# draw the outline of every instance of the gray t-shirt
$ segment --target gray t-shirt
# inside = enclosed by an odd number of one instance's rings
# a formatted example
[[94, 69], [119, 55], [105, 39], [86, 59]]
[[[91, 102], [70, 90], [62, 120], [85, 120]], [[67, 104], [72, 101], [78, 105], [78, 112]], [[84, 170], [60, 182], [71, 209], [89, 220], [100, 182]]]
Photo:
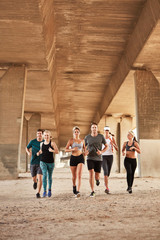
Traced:
[[87, 148], [89, 152], [88, 157], [87, 155], [87, 160], [103, 161], [102, 160], [102, 156], [97, 154], [98, 153], [96, 153], [98, 149], [101, 150], [102, 150], [102, 144], [106, 145], [106, 141], [103, 135], [102, 134], [98, 134], [98, 135], [94, 137], [90, 135], [87, 135], [85, 138], [85, 145]]

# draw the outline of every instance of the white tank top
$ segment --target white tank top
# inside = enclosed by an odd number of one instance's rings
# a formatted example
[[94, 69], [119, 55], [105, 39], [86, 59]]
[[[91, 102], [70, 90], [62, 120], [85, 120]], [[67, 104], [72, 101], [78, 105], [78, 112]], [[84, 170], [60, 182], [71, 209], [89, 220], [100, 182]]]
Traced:
[[[113, 155], [113, 148], [111, 144], [112, 138], [113, 137], [108, 137], [110, 138], [105, 139], [108, 146], [107, 150], [103, 153], [101, 154], [104, 155]], [[104, 146], [103, 144], [103, 148], [104, 150]]]

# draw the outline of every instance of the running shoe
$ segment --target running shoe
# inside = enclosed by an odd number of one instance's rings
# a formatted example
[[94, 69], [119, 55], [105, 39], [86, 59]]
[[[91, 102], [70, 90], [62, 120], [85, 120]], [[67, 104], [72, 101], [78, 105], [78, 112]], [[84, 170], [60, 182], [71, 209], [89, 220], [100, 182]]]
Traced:
[[100, 185], [100, 181], [98, 180], [96, 180], [96, 185], [99, 186]]
[[133, 193], [132, 192], [132, 190], [131, 186], [128, 190], [129, 194]]
[[93, 190], [90, 195], [90, 197], [95, 197], [95, 192]]
[[106, 194], [110, 194], [109, 189], [110, 188], [106, 188], [105, 191]]
[[75, 195], [77, 198], [80, 197], [80, 192], [78, 190]]
[[43, 196], [43, 198], [47, 197], [47, 193], [48, 192], [44, 191]]
[[36, 196], [36, 198], [41, 198], [40, 193], [37, 193]]
[[48, 197], [51, 197], [52, 193], [51, 194], [51, 190], [48, 190]]
[[34, 182], [33, 185], [33, 189], [37, 189], [37, 182]]

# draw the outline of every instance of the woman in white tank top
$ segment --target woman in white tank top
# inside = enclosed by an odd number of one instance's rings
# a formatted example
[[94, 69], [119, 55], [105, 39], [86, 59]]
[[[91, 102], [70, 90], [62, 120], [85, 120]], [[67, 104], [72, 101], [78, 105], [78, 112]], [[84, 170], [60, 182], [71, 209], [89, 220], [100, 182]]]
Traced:
[[117, 152], [118, 151], [118, 147], [113, 136], [112, 137], [110, 133], [110, 129], [107, 125], [105, 128], [104, 126], [104, 135], [106, 142], [108, 146], [107, 150], [103, 153], [102, 154], [103, 160], [102, 165], [104, 173], [104, 181], [106, 189], [105, 188], [105, 193], [109, 194], [108, 182], [108, 178], [110, 174], [111, 169], [113, 162], [113, 150], [114, 148]]

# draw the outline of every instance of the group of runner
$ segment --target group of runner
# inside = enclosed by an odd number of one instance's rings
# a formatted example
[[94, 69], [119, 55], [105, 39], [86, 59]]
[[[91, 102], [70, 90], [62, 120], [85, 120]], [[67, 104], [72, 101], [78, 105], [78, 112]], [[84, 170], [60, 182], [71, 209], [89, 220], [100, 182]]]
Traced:
[[[77, 126], [73, 128], [73, 136], [68, 142], [65, 149], [66, 152], [71, 152], [70, 161], [70, 167], [72, 175], [73, 189], [73, 193], [76, 197], [80, 197], [80, 192], [82, 172], [83, 166], [85, 162], [85, 156], [87, 156], [87, 165], [89, 173], [89, 181], [91, 189], [90, 197], [95, 197], [95, 192], [94, 181], [98, 187], [100, 183], [100, 176], [101, 168], [103, 168], [104, 174], [105, 193], [108, 194], [110, 193], [108, 185], [108, 178], [110, 175], [111, 169], [113, 162], [113, 148], [118, 152], [118, 147], [115, 140], [114, 136], [110, 132], [109, 126], [104, 126], [104, 135], [98, 133], [98, 127], [96, 123], [91, 123], [91, 134], [87, 135], [84, 140], [80, 138], [80, 128]], [[42, 129], [37, 129], [37, 138], [30, 141], [26, 148], [26, 151], [31, 158], [30, 168], [33, 181], [33, 188], [38, 190], [36, 197], [40, 199], [40, 191], [43, 182], [43, 197], [51, 197], [52, 175], [54, 167], [54, 158], [53, 153], [57, 154], [59, 152], [56, 143], [51, 140], [51, 135], [49, 131], [45, 130], [43, 134]], [[122, 153], [125, 157], [124, 161], [124, 165], [126, 169], [127, 175], [127, 191], [132, 194], [132, 187], [134, 179], [134, 175], [136, 168], [137, 164], [136, 159], [135, 152], [140, 153], [140, 148], [133, 131], [129, 131], [127, 136], [129, 141], [124, 142], [122, 149]], [[47, 190], [47, 174], [48, 176], [48, 193]], [[31, 155], [30, 148], [32, 148], [32, 153]], [[44, 134], [44, 139], [41, 138]], [[41, 179], [43, 174], [43, 180]]]

